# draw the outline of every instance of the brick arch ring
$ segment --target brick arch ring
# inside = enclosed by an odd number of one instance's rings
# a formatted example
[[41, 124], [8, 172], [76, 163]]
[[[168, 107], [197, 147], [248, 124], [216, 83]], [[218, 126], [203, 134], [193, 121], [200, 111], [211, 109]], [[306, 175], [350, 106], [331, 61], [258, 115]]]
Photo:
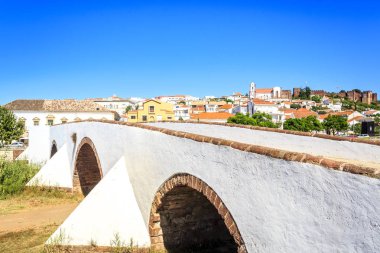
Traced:
[[163, 241], [163, 234], [160, 222], [160, 215], [158, 212], [162, 204], [162, 200], [170, 191], [179, 186], [185, 186], [190, 188], [203, 195], [215, 208], [222, 219], [228, 231], [233, 238], [238, 250], [237, 253], [247, 253], [246, 247], [237, 225], [233, 217], [225, 204], [214, 190], [202, 180], [190, 174], [184, 173], [180, 173], [172, 176], [162, 184], [156, 193], [152, 204], [149, 222], [149, 230], [152, 248], [160, 250], [164, 248]]
[[[92, 189], [103, 177], [102, 169], [98, 154], [95, 146], [92, 140], [88, 137], [84, 137], [79, 144], [76, 151], [75, 160], [73, 180], [73, 184], [74, 190], [80, 188], [81, 188], [83, 194], [87, 195]], [[84, 188], [89, 188], [85, 190]]]

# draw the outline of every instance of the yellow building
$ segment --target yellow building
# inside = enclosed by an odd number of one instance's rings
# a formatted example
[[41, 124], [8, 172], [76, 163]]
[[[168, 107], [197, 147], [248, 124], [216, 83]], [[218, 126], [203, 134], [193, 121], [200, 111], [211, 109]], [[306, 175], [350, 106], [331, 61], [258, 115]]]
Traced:
[[167, 121], [173, 121], [175, 120], [173, 108], [173, 105], [168, 103], [161, 102], [154, 100], [148, 100], [143, 103], [142, 109], [141, 107], [137, 110], [129, 111], [127, 114], [128, 122], [146, 122]]

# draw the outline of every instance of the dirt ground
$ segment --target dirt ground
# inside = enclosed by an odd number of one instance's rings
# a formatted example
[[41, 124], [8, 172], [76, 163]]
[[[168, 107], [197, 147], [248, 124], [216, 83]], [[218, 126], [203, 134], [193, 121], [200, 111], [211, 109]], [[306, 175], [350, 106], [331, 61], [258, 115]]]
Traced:
[[32, 208], [27, 210], [23, 209], [16, 212], [10, 214], [0, 215], [0, 235], [4, 233], [12, 232], [16, 232], [29, 229], [32, 229], [51, 224], [61, 224], [75, 208], [77, 205], [77, 203], [66, 203], [57, 205], [47, 206]]
[[4, 200], [0, 200], [0, 253], [10, 252], [29, 253], [39, 253], [43, 251], [43, 247], [45, 242], [58, 227], [70, 214], [80, 202], [81, 198], [67, 193], [59, 193], [56, 197], [50, 194], [29, 193], [27, 192], [24, 194]]

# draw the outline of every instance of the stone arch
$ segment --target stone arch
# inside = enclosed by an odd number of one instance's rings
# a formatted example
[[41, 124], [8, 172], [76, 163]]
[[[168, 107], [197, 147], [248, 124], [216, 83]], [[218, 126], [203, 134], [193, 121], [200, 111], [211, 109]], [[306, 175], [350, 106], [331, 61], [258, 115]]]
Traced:
[[236, 224], [231, 214], [224, 203], [213, 189], [200, 179], [192, 175], [183, 173], [174, 175], [170, 178], [160, 187], [155, 196], [152, 204], [149, 223], [149, 230], [152, 247], [157, 250], [162, 250], [166, 249], [169, 253], [190, 252], [196, 252], [203, 253], [210, 252], [247, 253], [244, 242]]
[[50, 158], [52, 158], [57, 152], [58, 151], [57, 144], [55, 140], [53, 140], [51, 148]]
[[97, 152], [95, 146], [90, 138], [84, 137], [78, 146], [76, 154], [74, 174], [73, 177], [73, 190], [76, 191], [82, 192], [84, 196], [87, 196], [90, 192], [97, 184], [103, 176], [101, 166]]

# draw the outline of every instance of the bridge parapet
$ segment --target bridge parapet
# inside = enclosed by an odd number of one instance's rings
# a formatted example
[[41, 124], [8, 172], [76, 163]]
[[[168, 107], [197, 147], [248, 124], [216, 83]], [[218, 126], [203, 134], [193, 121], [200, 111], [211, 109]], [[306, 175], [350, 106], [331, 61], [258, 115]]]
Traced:
[[[321, 138], [297, 136], [295, 143], [302, 146], [304, 152], [279, 148], [280, 143], [269, 147], [248, 138], [240, 130], [249, 131], [251, 136], [259, 130], [242, 129], [238, 130], [232, 127], [195, 124], [138, 124], [108, 122], [84, 122], [67, 124], [51, 127], [49, 141], [43, 141], [51, 147], [52, 140], [57, 142], [58, 151], [49, 161], [50, 169], [54, 170], [52, 163], [59, 164], [59, 157], [66, 159], [67, 171], [73, 175], [79, 144], [84, 138], [90, 138], [97, 152], [103, 178], [88, 195], [78, 208], [60, 228], [72, 236], [71, 244], [79, 246], [96, 238], [105, 247], [119, 227], [123, 240], [139, 238], [139, 244], [149, 245], [149, 237], [152, 244], [163, 242], [165, 247], [174, 242], [164, 242], [168, 231], [181, 235], [186, 234], [184, 230], [171, 230], [172, 222], [161, 224], [162, 215], [182, 215], [169, 207], [179, 195], [195, 200], [195, 208], [206, 208], [209, 220], [219, 221], [211, 210], [213, 206], [235, 243], [248, 252], [320, 252], [321, 248], [328, 252], [351, 252], [359, 249], [364, 252], [380, 252], [379, 230], [380, 216], [376, 207], [380, 205], [380, 186], [377, 178], [376, 158], [373, 162], [370, 155], [377, 150], [378, 146], [359, 143], [341, 142], [324, 139], [325, 143], [341, 143], [337, 147], [343, 147], [352, 152], [365, 148], [361, 153], [369, 153], [364, 158], [364, 164], [355, 164], [338, 158], [334, 159], [310, 153], [308, 139], [316, 143]], [[176, 174], [190, 178], [191, 187], [199, 190], [183, 189], [174, 190], [168, 186], [166, 191], [160, 191]], [[184, 221], [183, 227], [187, 227], [198, 215], [184, 212], [188, 216], [179, 216], [178, 220]], [[174, 185], [178, 187], [185, 186], [190, 182], [179, 177]], [[195, 177], [205, 183], [206, 188], [193, 183]], [[152, 212], [156, 223], [160, 215], [160, 227], [151, 223]], [[220, 203], [214, 201], [210, 188], [220, 199]], [[265, 132], [287, 137], [291, 141], [292, 135]], [[206, 244], [216, 237], [207, 237]], [[222, 247], [234, 247], [230, 242]], [[226, 234], [220, 234], [220, 238], [227, 238]], [[162, 203], [166, 203], [164, 209], [160, 210]], [[331, 150], [325, 144], [325, 152]], [[71, 138], [75, 132], [76, 142]], [[189, 129], [179, 129], [179, 125]], [[198, 196], [196, 191], [206, 197]], [[92, 228], [91, 222], [97, 222]], [[193, 229], [199, 229], [199, 223]], [[227, 209], [231, 215], [226, 215]]]

